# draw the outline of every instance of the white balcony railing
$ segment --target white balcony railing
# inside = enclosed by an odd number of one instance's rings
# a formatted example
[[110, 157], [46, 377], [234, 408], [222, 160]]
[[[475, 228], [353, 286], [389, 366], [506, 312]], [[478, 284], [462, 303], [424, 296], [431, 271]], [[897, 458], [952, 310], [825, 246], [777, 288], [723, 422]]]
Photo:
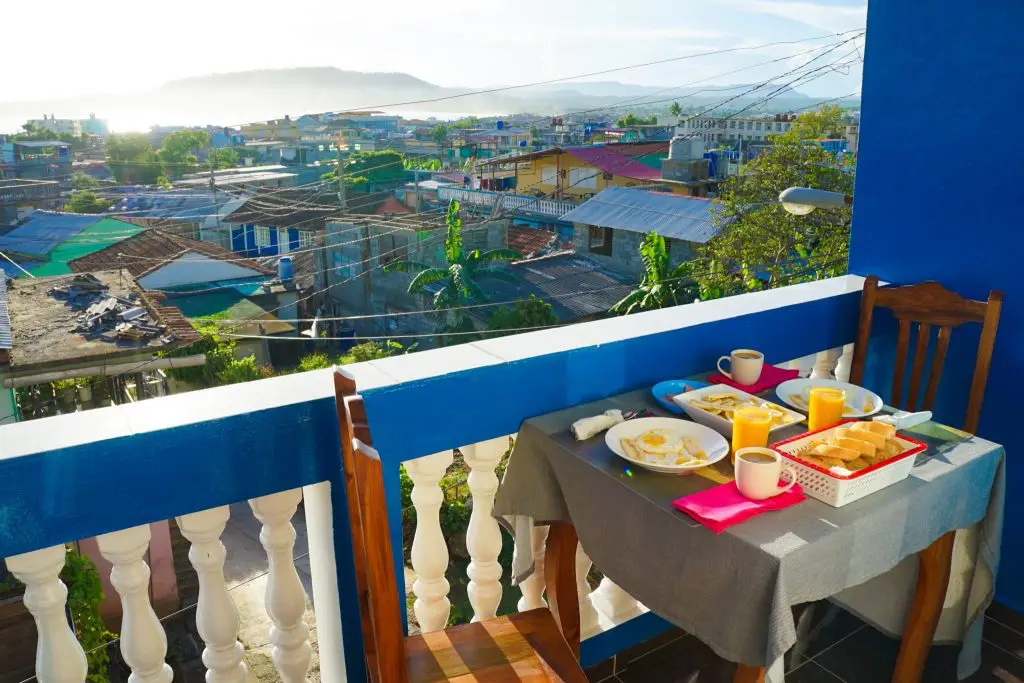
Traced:
[[[123, 609], [120, 649], [138, 680], [171, 683], [166, 637], [148, 596], [149, 523], [174, 516], [191, 547], [189, 557], [201, 584], [196, 619], [211, 680], [244, 682], [246, 673], [236, 611], [224, 579], [225, 548], [222, 539], [231, 503], [247, 499], [262, 528], [259, 536], [270, 566], [265, 601], [274, 666], [285, 683], [306, 681], [311, 657], [310, 635], [304, 619], [307, 599], [295, 567], [293, 515], [304, 500], [322, 681], [363, 681], [362, 647], [347, 531], [347, 507], [331, 496], [342, 484], [331, 371], [316, 371], [0, 427], [0, 494], [8, 523], [0, 526], [0, 555], [26, 587], [25, 602], [39, 629], [36, 675], [41, 683], [79, 683], [85, 680], [85, 657], [64, 616], [66, 589], [59, 579], [65, 542], [96, 535]], [[675, 376], [687, 376], [709, 368], [724, 347], [753, 346], [808, 373], [848, 375], [861, 278], [847, 277], [649, 313], [445, 348], [345, 367], [363, 396], [377, 448], [385, 462], [389, 517], [397, 554], [402, 546], [398, 465], [403, 463], [414, 485], [411, 494], [417, 521], [411, 551], [413, 612], [422, 631], [442, 630], [448, 621], [453, 597], [446, 575], [450, 561], [440, 522], [441, 482], [458, 447], [467, 465], [472, 508], [466, 542], [469, 555], [467, 594], [476, 621], [494, 616], [502, 600], [501, 530], [490, 514], [498, 484], [496, 469], [522, 419]], [[607, 578], [592, 592], [585, 579], [592, 562], [579, 547], [577, 568], [585, 666], [635, 643], [636, 633], [616, 639], [616, 628], [628, 620], [657, 618]], [[520, 611], [544, 605], [543, 570], [520, 586]], [[537, 528], [531, 542], [542, 566], [546, 529]]]
[[576, 204], [566, 201], [539, 199], [529, 196], [470, 189], [446, 187], [439, 187], [438, 192], [438, 199], [445, 202], [455, 199], [462, 203], [474, 206], [484, 207], [490, 210], [516, 210], [558, 218], [576, 208]]

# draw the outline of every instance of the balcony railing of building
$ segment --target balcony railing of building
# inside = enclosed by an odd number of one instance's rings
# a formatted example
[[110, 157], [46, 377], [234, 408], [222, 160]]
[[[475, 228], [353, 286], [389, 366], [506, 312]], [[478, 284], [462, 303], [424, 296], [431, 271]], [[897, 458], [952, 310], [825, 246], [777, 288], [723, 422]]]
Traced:
[[535, 214], [558, 218], [576, 208], [577, 204], [568, 201], [540, 199], [523, 195], [460, 188], [440, 187], [438, 191], [438, 200], [445, 202], [455, 199], [472, 207], [481, 207], [486, 209], [499, 211], [506, 210]]
[[[232, 503], [247, 500], [263, 528], [259, 538], [270, 561], [266, 602], [274, 664], [285, 683], [306, 681], [312, 649], [304, 619], [305, 597], [293, 560], [293, 516], [304, 501], [322, 681], [364, 681], [364, 665], [331, 371], [323, 370], [171, 396], [0, 427], [0, 557], [26, 586], [25, 603], [38, 627], [37, 677], [41, 683], [74, 683], [86, 680], [86, 657], [65, 619], [66, 588], [59, 579], [66, 542], [97, 536], [100, 553], [112, 563], [111, 579], [124, 607], [119, 648], [139, 680], [171, 682], [166, 637], [147, 593], [149, 523], [174, 517], [192, 548], [189, 556], [201, 583], [196, 618], [206, 649], [202, 659], [215, 680], [244, 681], [243, 647], [238, 640], [239, 619], [222, 575], [226, 552], [221, 541]], [[343, 367], [362, 395], [385, 470], [389, 520], [399, 577], [403, 575], [400, 464], [412, 480], [417, 523], [411, 549], [415, 616], [423, 632], [445, 628], [453, 598], [445, 574], [450, 559], [439, 521], [442, 493], [439, 484], [459, 448], [470, 471], [467, 483], [473, 502], [466, 544], [470, 555], [468, 595], [476, 619], [494, 616], [502, 599], [501, 530], [490, 514], [499, 482], [495, 471], [523, 419], [673, 377], [684, 377], [708, 370], [725, 347], [757, 347], [772, 361], [799, 364], [819, 375], [848, 373], [863, 278], [848, 276], [736, 297], [450, 347]], [[585, 581], [591, 563], [583, 547], [576, 552], [583, 635], [582, 664], [590, 666], [669, 627], [606, 577], [593, 592]], [[521, 585], [520, 611], [545, 604], [541, 571]], [[536, 529], [533, 550], [542, 561], [546, 530]]]

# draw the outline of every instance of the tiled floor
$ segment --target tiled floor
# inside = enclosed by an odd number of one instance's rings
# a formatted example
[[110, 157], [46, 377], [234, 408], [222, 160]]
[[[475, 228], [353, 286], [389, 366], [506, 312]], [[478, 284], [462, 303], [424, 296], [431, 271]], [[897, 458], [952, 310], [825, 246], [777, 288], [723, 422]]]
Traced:
[[[885, 683], [890, 680], [900, 644], [844, 611], [829, 608], [828, 603], [819, 603], [808, 615], [801, 631], [806, 634], [786, 657], [786, 683]], [[623, 683], [731, 683], [735, 666], [721, 659], [696, 638], [679, 631], [673, 631], [629, 650], [588, 670], [588, 677], [592, 682]], [[985, 618], [982, 668], [968, 679], [966, 683], [1024, 683], [1024, 616], [999, 605], [993, 605]], [[951, 646], [937, 646], [932, 649], [922, 683], [955, 683], [958, 648]]]

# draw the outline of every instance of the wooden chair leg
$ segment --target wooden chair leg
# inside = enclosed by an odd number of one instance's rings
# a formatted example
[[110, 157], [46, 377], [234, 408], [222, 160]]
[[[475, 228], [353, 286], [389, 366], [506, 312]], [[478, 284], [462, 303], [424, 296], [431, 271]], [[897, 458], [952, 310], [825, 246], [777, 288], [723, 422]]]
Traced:
[[765, 679], [765, 668], [761, 667], [756, 667], [739, 664], [733, 679], [735, 683], [764, 683]]
[[575, 528], [570, 522], [554, 522], [550, 524], [545, 556], [545, 580], [549, 606], [562, 630], [563, 635], [578, 662], [580, 657], [580, 641], [581, 637], [579, 608], [575, 572], [575, 559], [578, 540]]
[[919, 570], [915, 595], [908, 617], [892, 682], [897, 683], [920, 683], [927, 658], [942, 609], [949, 581], [955, 532], [948, 532], [919, 553]]

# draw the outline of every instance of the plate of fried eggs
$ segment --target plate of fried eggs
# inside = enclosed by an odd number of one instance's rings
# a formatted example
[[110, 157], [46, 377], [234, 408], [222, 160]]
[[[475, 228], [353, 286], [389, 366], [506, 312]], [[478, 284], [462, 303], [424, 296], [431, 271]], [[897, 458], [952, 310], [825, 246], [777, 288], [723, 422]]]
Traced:
[[680, 474], [713, 464], [724, 458], [729, 452], [728, 442], [714, 430], [687, 420], [657, 417], [631, 419], [617, 424], [606, 432], [606, 443], [612, 451], [630, 463], [656, 472]]

